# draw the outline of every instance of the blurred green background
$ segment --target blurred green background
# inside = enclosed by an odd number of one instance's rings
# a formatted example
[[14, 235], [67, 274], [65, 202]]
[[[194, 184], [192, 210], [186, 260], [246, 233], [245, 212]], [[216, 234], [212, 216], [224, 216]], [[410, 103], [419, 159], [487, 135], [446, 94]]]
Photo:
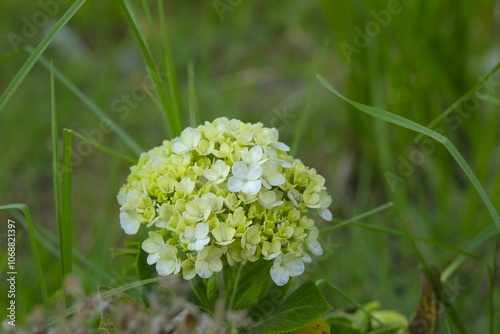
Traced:
[[[362, 221], [368, 224], [399, 229], [406, 223], [411, 234], [462, 249], [483, 229], [493, 221], [469, 181], [443, 147], [434, 142], [432, 150], [414, 142], [415, 133], [381, 122], [357, 111], [324, 89], [314, 77], [319, 72], [349, 99], [373, 105], [427, 125], [462, 96], [500, 61], [500, 3], [491, 0], [469, 1], [297, 1], [276, 2], [192, 1], [164, 1], [170, 44], [187, 111], [187, 66], [192, 61], [202, 121], [224, 115], [279, 128], [283, 142], [291, 143], [310, 87], [311, 95], [305, 130], [296, 156], [325, 176], [333, 201], [331, 210], [341, 221], [393, 200], [396, 207]], [[107, 2], [88, 1], [43, 54], [147, 150], [167, 138], [158, 108], [143, 92], [148, 89], [146, 70], [136, 41], [117, 1]], [[30, 207], [35, 224], [56, 232], [51, 170], [50, 101], [49, 71], [37, 64], [0, 116], [0, 204], [23, 202]], [[410, 316], [417, 306], [420, 289], [419, 262], [407, 238], [351, 226], [333, 231], [328, 238], [330, 256], [320, 261], [312, 277], [329, 279], [362, 303], [379, 299], [385, 308], [392, 308]], [[110, 247], [118, 247], [128, 240], [120, 228], [115, 195], [128, 174], [128, 164], [93, 148], [89, 155], [83, 154], [73, 173], [73, 211], [75, 248], [98, 267], [105, 268], [114, 278], [88, 273], [81, 278], [88, 293], [95, 291], [97, 285], [115, 286], [132, 278], [125, 269], [128, 260], [111, 258]], [[458, 147], [486, 189], [498, 211], [500, 200], [500, 135], [500, 75], [495, 73], [487, 86], [479, 86], [479, 92], [434, 126]], [[13, 53], [12, 40], [18, 37], [35, 46], [68, 6], [54, 0], [45, 8], [35, 1], [3, 1], [0, 5], [0, 91], [4, 90], [29, 55], [23, 51]], [[470, 333], [484, 332], [492, 320], [500, 331], [499, 318], [490, 318], [487, 298], [498, 299], [500, 279], [488, 274], [485, 265], [469, 259], [449, 281], [459, 287], [452, 302]], [[103, 144], [125, 153], [134, 155], [115, 134], [99, 131], [100, 119], [60, 82], [55, 83], [59, 126], [85, 133], [101, 133]], [[18, 245], [18, 315], [21, 320], [41, 301], [27, 234], [20, 231]], [[417, 243], [426, 260], [443, 270], [458, 254], [446, 248]], [[59, 261], [44, 248], [42, 255], [51, 294], [61, 288]], [[498, 235], [486, 241], [473, 253], [498, 271]], [[328, 298], [335, 308], [351, 306], [347, 301], [334, 294]], [[26, 38], [27, 25], [44, 22], [42, 11], [49, 19]], [[0, 212], [1, 224], [13, 216], [12, 212]], [[6, 239], [0, 230], [2, 249]], [[81, 141], [74, 139], [75, 151]]]

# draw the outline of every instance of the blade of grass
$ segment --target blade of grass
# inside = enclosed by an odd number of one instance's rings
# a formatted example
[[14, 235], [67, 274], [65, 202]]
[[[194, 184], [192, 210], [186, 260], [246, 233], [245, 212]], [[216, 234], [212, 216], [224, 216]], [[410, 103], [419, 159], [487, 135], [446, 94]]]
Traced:
[[[486, 240], [497, 233], [495, 225], [490, 225], [477, 235], [466, 247], [466, 251], [470, 253], [480, 245]], [[442, 278], [443, 282], [447, 281], [453, 274], [458, 268], [466, 259], [463, 255], [458, 255], [442, 272]]]
[[54, 199], [55, 207], [56, 221], [59, 222], [61, 218], [61, 199], [60, 190], [61, 182], [60, 184], [59, 155], [58, 128], [56, 108], [55, 92], [54, 83], [54, 75], [52, 61], [50, 64], [50, 75], [51, 97], [51, 125], [52, 147], [52, 171], [53, 183]]
[[[433, 239], [416, 236], [412, 235], [413, 239], [422, 242], [423, 242], [436, 247], [448, 250], [455, 253], [460, 254], [464, 256], [478, 261], [486, 265], [486, 262], [480, 257], [456, 247], [436, 241]], [[406, 237], [406, 235], [403, 231], [395, 229], [363, 223], [356, 222], [352, 222], [350, 225], [364, 229], [373, 231], [387, 234], [395, 236]]]
[[324, 87], [359, 110], [373, 117], [414, 131], [428, 136], [443, 144], [458, 164], [474, 186], [482, 199], [499, 231], [500, 233], [500, 217], [487, 193], [468, 164], [453, 144], [444, 136], [428, 128], [410, 120], [395, 114], [390, 113], [381, 109], [365, 105], [348, 99], [342, 95], [334, 88], [320, 75], [316, 75], [318, 80], [322, 83]]
[[373, 215], [377, 213], [388, 209], [393, 207], [395, 203], [389, 202], [382, 205], [349, 219], [342, 222], [333, 226], [322, 229], [320, 232], [322, 234], [326, 233], [341, 227]]
[[[165, 13], [163, 5], [164, 1], [162, 0], [158, 0], [157, 3], [159, 15], [160, 27], [160, 35], [164, 52], [164, 58], [162, 59], [163, 69], [167, 71], [167, 85], [165, 90], [170, 92], [173, 110], [173, 114], [179, 116], [178, 122], [180, 123], [182, 131], [182, 109], [181, 96], [173, 56], [170, 48], [169, 37], [165, 17]], [[180, 133], [174, 135], [179, 135]]]
[[178, 114], [177, 110], [170, 100], [166, 89], [163, 83], [158, 67], [156, 66], [151, 53], [144, 38], [144, 34], [141, 32], [132, 7], [127, 0], [119, 0], [121, 6], [132, 29], [134, 34], [138, 41], [148, 72], [151, 76], [155, 85], [158, 89], [156, 91], [162, 103], [166, 116], [166, 120], [165, 124], [167, 132], [172, 136], [176, 136], [180, 135], [182, 128], [181, 116]]
[[92, 145], [101, 151], [115, 157], [122, 159], [131, 163], [131, 164], [135, 164], [137, 163], [137, 159], [128, 156], [120, 152], [114, 150], [99, 143], [95, 141], [91, 138], [79, 133], [79, 132], [73, 130], [69, 130], [72, 134], [76, 136], [82, 140]]
[[37, 240], [35, 234], [35, 229], [30, 211], [27, 205], [22, 203], [17, 203], [13, 204], [4, 205], [0, 206], [0, 211], [7, 210], [19, 210], [23, 213], [27, 223], [27, 228], [31, 246], [32, 252], [35, 260], [35, 264], [37, 268], [38, 278], [41, 293], [45, 305], [48, 306], [48, 291], [43, 270], [42, 269], [42, 264], [39, 250]]
[[199, 112], [197, 96], [195, 84], [194, 66], [192, 62], [188, 62], [188, 99], [189, 121], [191, 127], [195, 127], [200, 124], [201, 120]]
[[[155, 22], [151, 13], [150, 6], [150, 1], [145, 0], [141, 0], [142, 7], [149, 31], [148, 32], [153, 42], [152, 45], [152, 54], [156, 52], [156, 58], [162, 61], [164, 52], [161, 39], [159, 38], [157, 29], [155, 25]], [[167, 68], [163, 67], [164, 63], [160, 63], [162, 68]], [[159, 12], [159, 15], [162, 15], [162, 12]]]
[[72, 138], [71, 131], [63, 128], [63, 140], [62, 163], [62, 174], [61, 197], [61, 218], [58, 222], [61, 257], [63, 277], [72, 272], [72, 246], [73, 239], [72, 230], [71, 207], [71, 190], [72, 170], [71, 165], [72, 143]]
[[66, 11], [37, 46], [17, 73], [0, 97], [0, 111], [2, 111], [5, 106], [24, 80], [27, 75], [57, 34], [68, 22], [86, 1], [87, 0], [75, 0], [68, 10]]
[[[110, 126], [116, 134], [123, 142], [126, 145], [138, 156], [145, 151], [127, 132], [114, 121], [99, 107], [86, 95], [77, 87], [61, 72], [54, 66], [53, 68], [54, 76], [87, 106], [95, 115], [101, 119], [106, 119]], [[42, 56], [39, 61], [45, 68], [50, 70], [50, 64], [48, 60]], [[31, 48], [27, 48], [28, 53]]]
[[[445, 110], [437, 117], [431, 122], [427, 126], [428, 128], [432, 128], [447, 116], [460, 105], [468, 98], [478, 91], [481, 86], [483, 86], [485, 81], [489, 80], [500, 68], [500, 62], [498, 62], [495, 67], [477, 82], [462, 96], [449, 107]], [[414, 141], [417, 142], [421, 140], [421, 135], [418, 135]]]

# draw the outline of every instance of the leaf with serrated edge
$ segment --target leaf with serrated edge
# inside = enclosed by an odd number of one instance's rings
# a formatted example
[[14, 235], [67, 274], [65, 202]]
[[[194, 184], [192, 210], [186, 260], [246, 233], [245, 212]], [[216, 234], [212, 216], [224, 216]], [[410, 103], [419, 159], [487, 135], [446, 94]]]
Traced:
[[276, 334], [285, 333], [300, 329], [307, 325], [330, 310], [331, 306], [327, 303], [322, 293], [314, 282], [308, 281], [302, 285], [283, 301], [274, 308], [270, 310], [263, 320], [259, 321], [249, 329], [248, 333], [271, 334]]

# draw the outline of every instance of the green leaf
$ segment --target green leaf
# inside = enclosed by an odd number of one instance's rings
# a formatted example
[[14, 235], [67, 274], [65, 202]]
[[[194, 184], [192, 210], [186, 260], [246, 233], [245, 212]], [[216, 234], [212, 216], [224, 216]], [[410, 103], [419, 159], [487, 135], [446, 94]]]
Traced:
[[206, 293], [208, 305], [212, 311], [215, 307], [215, 304], [218, 296], [217, 277], [216, 275], [212, 275], [211, 277], [207, 279], [206, 284]]
[[[152, 278], [157, 277], [157, 273], [154, 265], [149, 265], [147, 262], [148, 253], [147, 253], [141, 248], [141, 244], [137, 241], [137, 260], [136, 264], [137, 274], [140, 280], [144, 280]], [[149, 285], [145, 288], [149, 290], [152, 287]]]
[[284, 333], [300, 329], [304, 327], [331, 309], [331, 307], [326, 301], [322, 293], [314, 282], [308, 281], [302, 285], [282, 302], [272, 309], [259, 321], [252, 326], [248, 331], [249, 333], [270, 334], [275, 334]]
[[380, 320], [385, 326], [380, 327], [377, 322], [372, 319], [371, 324], [371, 328], [375, 330], [369, 332], [374, 334], [376, 333], [380, 334], [384, 333], [387, 334], [394, 333], [398, 333], [399, 330], [407, 328], [408, 324], [407, 318], [402, 314], [396, 311], [390, 310], [376, 310], [372, 312], [372, 316]]
[[237, 278], [233, 289], [230, 304], [230, 309], [237, 310], [246, 308], [257, 302], [260, 296], [270, 287], [272, 283], [269, 271], [273, 261], [260, 260], [255, 262], [247, 262], [241, 265], [240, 270], [238, 270]]
[[209, 278], [205, 279], [196, 278], [189, 281], [191, 286], [192, 291], [200, 303], [202, 308], [203, 308], [210, 313], [213, 313], [218, 295], [217, 278], [218, 276], [214, 275]]
[[327, 323], [331, 326], [331, 334], [362, 334], [362, 331], [359, 329], [354, 327], [354, 325], [351, 320], [348, 319], [343, 317], [335, 317], [333, 318], [327, 319]]

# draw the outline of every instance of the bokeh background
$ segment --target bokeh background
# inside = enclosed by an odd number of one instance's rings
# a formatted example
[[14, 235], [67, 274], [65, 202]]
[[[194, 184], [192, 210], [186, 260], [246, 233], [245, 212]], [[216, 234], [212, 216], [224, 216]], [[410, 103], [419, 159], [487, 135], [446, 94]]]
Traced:
[[[333, 201], [331, 210], [339, 222], [391, 201], [396, 207], [365, 219], [363, 223], [402, 230], [404, 223], [412, 234], [445, 244], [449, 248], [417, 243], [426, 260], [443, 270], [457, 255], [449, 246], [464, 249], [470, 240], [493, 221], [470, 182], [444, 148], [436, 143], [431, 151], [414, 142], [415, 133], [377, 120], [355, 110], [322, 87], [314, 76], [320, 73], [349, 99], [373, 105], [427, 125], [474, 86], [500, 62], [500, 2], [491, 0], [467, 1], [300, 1], [272, 2], [192, 0], [188, 1], [163, 1], [171, 46], [186, 111], [188, 63], [193, 63], [201, 120], [210, 120], [223, 115], [279, 128], [283, 142], [291, 143], [309, 93], [310, 99], [304, 133], [296, 156], [325, 176]], [[43, 55], [147, 150], [168, 138], [157, 106], [143, 93], [150, 88], [138, 45], [117, 1], [88, 1]], [[51, 168], [50, 103], [50, 75], [46, 68], [37, 64], [4, 110], [0, 111], [0, 204], [23, 202], [30, 207], [36, 226], [56, 234]], [[419, 261], [407, 238], [349, 225], [332, 232], [327, 239], [329, 257], [321, 260], [311, 277], [328, 279], [362, 303], [379, 299], [385, 308], [396, 309], [409, 317], [416, 308], [420, 290]], [[125, 237], [119, 226], [116, 193], [128, 174], [129, 164], [94, 149], [82, 156], [73, 173], [73, 216], [75, 249], [96, 266], [106, 269], [112, 277], [103, 277], [82, 265], [82, 281], [89, 294], [99, 285], [112, 286], [134, 279], [126, 269], [128, 259], [112, 258], [110, 250], [134, 239]], [[434, 126], [457, 146], [486, 189], [496, 207], [500, 210], [500, 135], [500, 75], [495, 73], [488, 84]], [[23, 0], [0, 3], [0, 91], [4, 90], [29, 55], [25, 51], [13, 52], [12, 38], [23, 37], [23, 44], [36, 45], [69, 5], [51, 0], [38, 2]], [[470, 333], [484, 332], [490, 320], [488, 298], [498, 299], [500, 279], [488, 275], [485, 264], [468, 259], [449, 281], [459, 287], [452, 302]], [[18, 234], [18, 316], [21, 321], [41, 300], [27, 235], [21, 227]], [[59, 126], [88, 134], [99, 130], [100, 119], [60, 82], [55, 82]], [[56, 294], [61, 290], [60, 266], [56, 256], [44, 248], [41, 252], [50, 292]], [[495, 271], [498, 266], [498, 235], [482, 243], [474, 253]], [[133, 154], [114, 133], [102, 133], [102, 144], [124, 153]], [[328, 297], [335, 308], [351, 306], [349, 302], [334, 294]], [[1, 227], [8, 218], [21, 219], [12, 212], [0, 212]], [[49, 21], [31, 29], [26, 25], [44, 22], [41, 11], [48, 13]], [[4, 230], [2, 226], [0, 242], [5, 247]], [[75, 151], [81, 141], [74, 139]]]

